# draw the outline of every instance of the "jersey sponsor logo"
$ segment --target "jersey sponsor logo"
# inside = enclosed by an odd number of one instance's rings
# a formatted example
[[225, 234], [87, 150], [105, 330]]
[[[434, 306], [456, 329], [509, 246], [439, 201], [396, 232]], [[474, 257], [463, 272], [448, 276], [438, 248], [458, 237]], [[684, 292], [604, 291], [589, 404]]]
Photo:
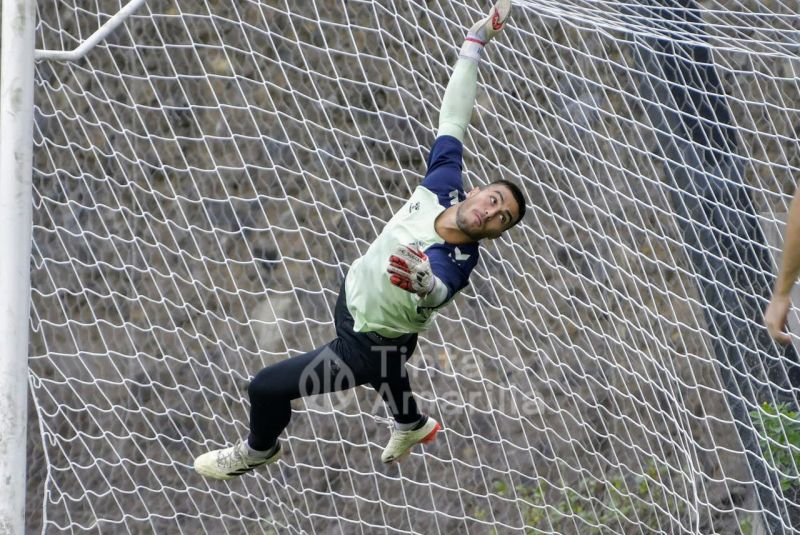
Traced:
[[420, 207], [420, 201], [416, 201], [418, 202], [412, 203], [409, 206], [409, 213], [411, 213], [414, 211], [419, 211]]
[[334, 391], [341, 390], [343, 385], [352, 384], [355, 379], [353, 370], [332, 350], [327, 346], [322, 350], [304, 368], [299, 378], [300, 392], [303, 397]]
[[462, 262], [467, 260], [471, 257], [470, 256], [469, 254], [463, 254], [458, 247], [455, 247], [455, 260], [459, 262]]

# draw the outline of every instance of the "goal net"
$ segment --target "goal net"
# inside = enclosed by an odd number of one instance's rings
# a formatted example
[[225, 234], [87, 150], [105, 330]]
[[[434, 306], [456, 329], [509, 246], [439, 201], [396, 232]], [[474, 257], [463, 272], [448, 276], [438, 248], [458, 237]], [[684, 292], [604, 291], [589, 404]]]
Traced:
[[[441, 98], [466, 28], [487, 10], [488, 2], [467, 1], [150, 0], [80, 61], [36, 63], [35, 98], [28, 517], [30, 531], [127, 533], [716, 533], [800, 533], [796, 352], [773, 346], [761, 325], [781, 242], [783, 217], [799, 176], [797, 16], [792, 4], [783, 2], [519, 0], [508, 29], [485, 53], [476, 108], [465, 143], [465, 183], [469, 187], [504, 178], [521, 183], [530, 203], [525, 223], [485, 245], [469, 286], [422, 337], [408, 368], [420, 406], [443, 423], [444, 433], [399, 466], [384, 466], [378, 457], [389, 436], [385, 407], [369, 388], [296, 402], [279, 463], [228, 483], [205, 480], [191, 470], [194, 456], [247, 436], [248, 379], [263, 366], [317, 347], [332, 338], [332, 309], [342, 277], [420, 182], [434, 134]], [[38, 49], [71, 50], [121, 9], [122, 0], [38, 0], [36, 42]]]

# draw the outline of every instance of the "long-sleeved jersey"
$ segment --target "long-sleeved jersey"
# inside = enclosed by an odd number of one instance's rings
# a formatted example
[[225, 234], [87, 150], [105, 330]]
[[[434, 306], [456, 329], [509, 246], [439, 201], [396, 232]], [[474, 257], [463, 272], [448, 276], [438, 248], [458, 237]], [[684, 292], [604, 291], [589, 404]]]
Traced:
[[455, 245], [447, 243], [435, 231], [434, 224], [438, 216], [447, 208], [465, 199], [462, 175], [462, 143], [452, 136], [440, 136], [434, 143], [429, 156], [426, 176], [403, 207], [395, 214], [363, 256], [354, 262], [346, 278], [347, 306], [354, 319], [354, 330], [358, 332], [375, 332], [386, 337], [397, 337], [403, 334], [420, 332], [428, 327], [435, 317], [436, 309], [420, 307], [418, 296], [395, 286], [390, 282], [387, 269], [390, 256], [400, 244], [416, 245], [428, 255], [433, 272], [447, 286], [447, 298], [440, 307], [449, 302], [456, 293], [467, 286], [470, 274], [478, 261], [479, 253], [478, 243]]

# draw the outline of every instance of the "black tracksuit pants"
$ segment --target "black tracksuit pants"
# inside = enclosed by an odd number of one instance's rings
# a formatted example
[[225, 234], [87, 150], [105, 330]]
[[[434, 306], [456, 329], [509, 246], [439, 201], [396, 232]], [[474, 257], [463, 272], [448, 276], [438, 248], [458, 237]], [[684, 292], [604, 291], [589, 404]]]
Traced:
[[345, 390], [356, 386], [368, 384], [377, 391], [388, 405], [395, 420], [400, 423], [416, 422], [421, 416], [414, 400], [405, 365], [415, 350], [418, 337], [416, 333], [388, 339], [375, 333], [362, 333], [353, 331], [353, 319], [346, 306], [345, 288], [343, 283], [335, 307], [334, 319], [337, 337], [330, 342], [310, 352], [280, 362], [263, 369], [256, 374], [248, 388], [251, 405], [249, 445], [252, 449], [266, 451], [274, 445], [279, 435], [288, 424], [291, 416], [291, 400], [313, 395]]

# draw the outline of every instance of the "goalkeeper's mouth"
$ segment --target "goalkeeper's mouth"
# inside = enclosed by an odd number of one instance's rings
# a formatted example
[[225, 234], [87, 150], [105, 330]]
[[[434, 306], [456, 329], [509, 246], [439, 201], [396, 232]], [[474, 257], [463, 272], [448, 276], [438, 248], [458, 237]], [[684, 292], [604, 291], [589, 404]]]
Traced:
[[475, 211], [475, 218], [478, 227], [482, 227], [483, 225], [483, 218], [479, 212], [477, 211]]

